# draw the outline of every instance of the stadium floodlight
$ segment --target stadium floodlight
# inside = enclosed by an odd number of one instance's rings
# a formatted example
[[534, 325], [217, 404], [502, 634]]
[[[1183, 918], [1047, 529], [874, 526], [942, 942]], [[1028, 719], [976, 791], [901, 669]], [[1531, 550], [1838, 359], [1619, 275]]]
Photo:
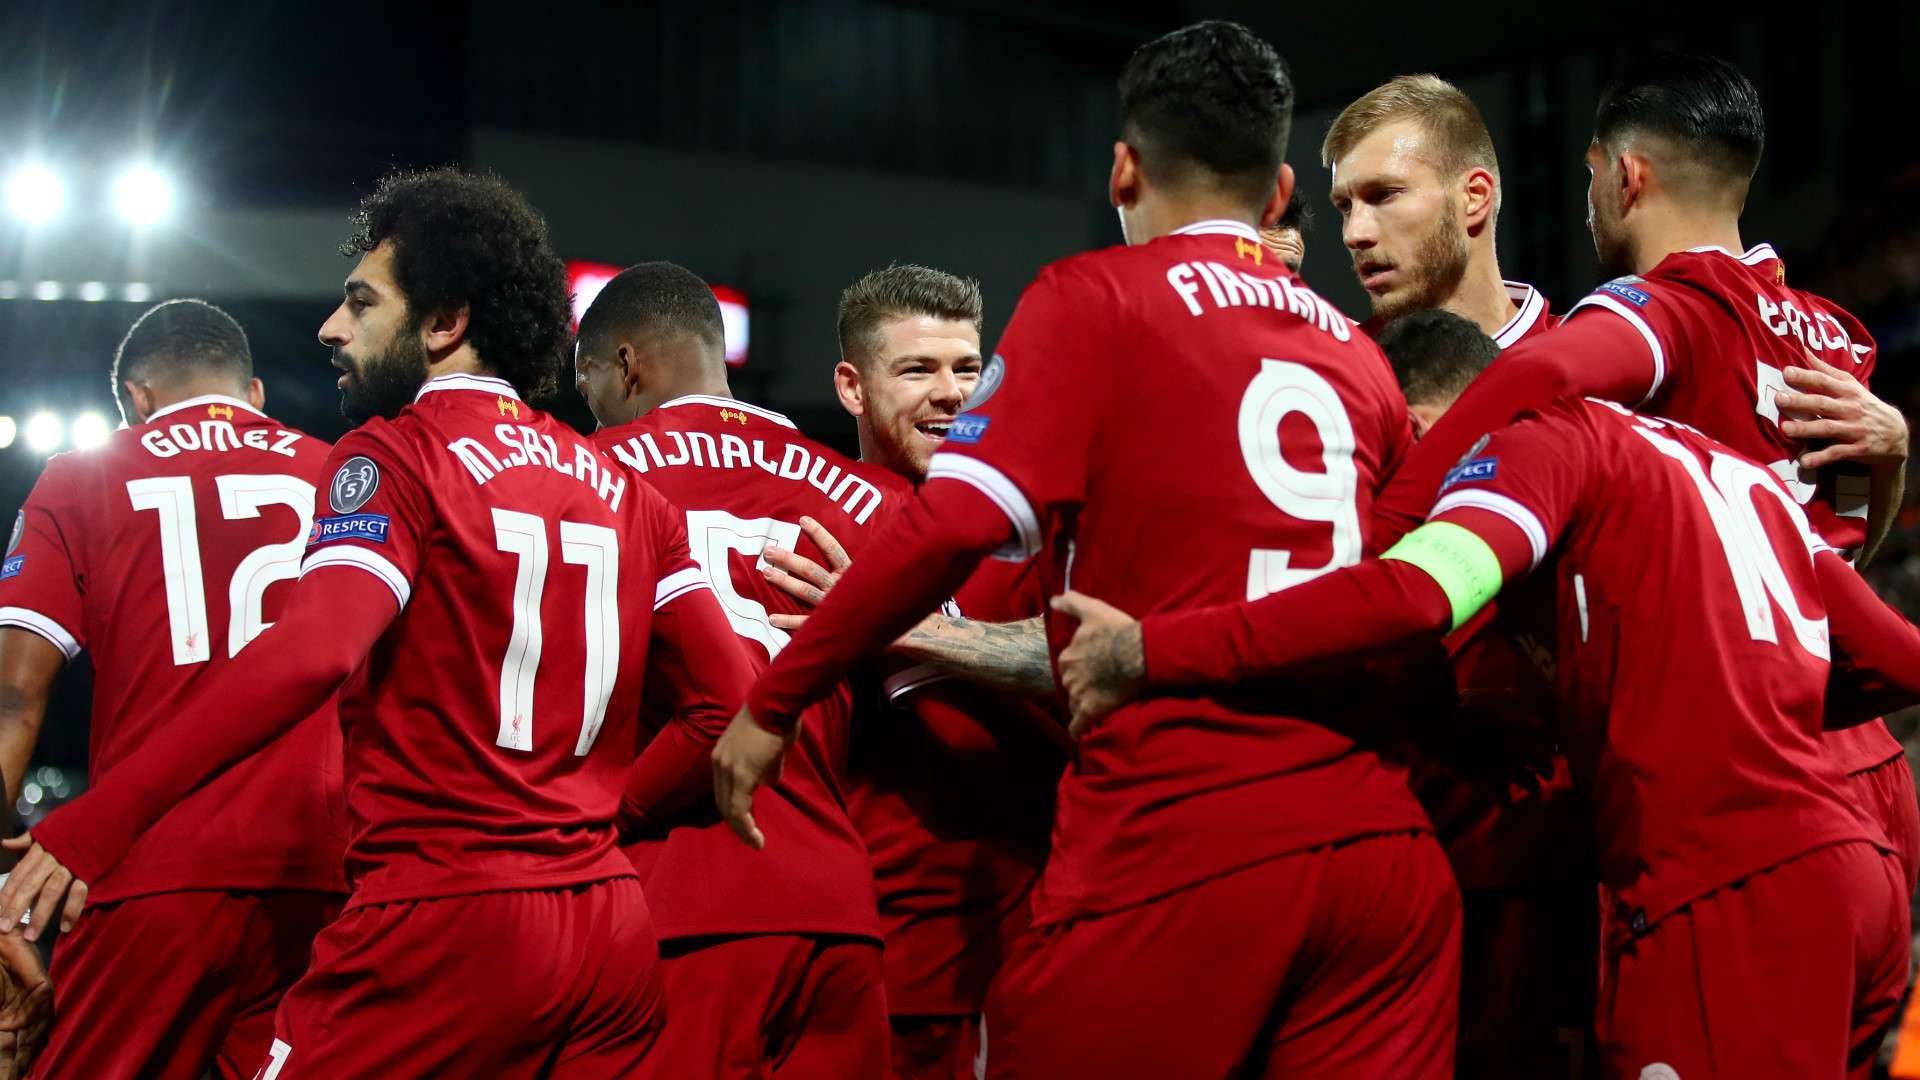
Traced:
[[108, 288], [106, 283], [98, 281], [88, 281], [80, 284], [78, 291], [79, 300], [90, 302], [98, 302], [106, 300], [108, 296]]
[[90, 411], [80, 415], [73, 420], [70, 430], [71, 441], [75, 448], [84, 450], [97, 448], [107, 442], [112, 430], [106, 419], [99, 413]]
[[17, 424], [13, 417], [6, 415], [0, 415], [0, 450], [10, 448], [17, 437]]
[[131, 282], [124, 285], [122, 291], [123, 299], [128, 302], [143, 303], [151, 299], [154, 291], [149, 284], [142, 282]]
[[149, 164], [135, 164], [124, 169], [112, 183], [111, 200], [116, 213], [127, 223], [136, 227], [148, 227], [162, 223], [171, 215], [174, 202], [174, 185], [167, 175]]
[[30, 225], [43, 224], [57, 217], [64, 208], [66, 200], [65, 187], [58, 174], [43, 163], [29, 162], [14, 169], [7, 178], [5, 188], [5, 201], [8, 213], [17, 220]]
[[51, 412], [41, 411], [29, 418], [25, 426], [25, 435], [29, 447], [37, 453], [50, 453], [60, 447], [64, 434], [64, 427], [59, 417]]

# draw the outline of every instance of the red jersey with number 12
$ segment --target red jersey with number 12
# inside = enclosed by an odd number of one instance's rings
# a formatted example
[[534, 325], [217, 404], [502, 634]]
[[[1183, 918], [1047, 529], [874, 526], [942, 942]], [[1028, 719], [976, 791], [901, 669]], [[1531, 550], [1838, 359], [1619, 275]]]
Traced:
[[[139, 425], [116, 432], [104, 447], [52, 457], [19, 517], [0, 572], [0, 625], [37, 632], [72, 658], [85, 648], [95, 671], [88, 768], [97, 783], [147, 744], [168, 740], [170, 724], [204, 679], [230, 664], [271, 665], [274, 659], [243, 648], [278, 616], [295, 579], [329, 445], [284, 426], [234, 397], [207, 396], [176, 403]], [[89, 895], [96, 903], [183, 889], [344, 889], [340, 733], [331, 704], [286, 736], [181, 802], [156, 823]]]
[[[996, 391], [970, 403], [932, 463], [929, 478], [968, 482], [1000, 506], [1017, 529], [1012, 558], [1048, 548], [1047, 593], [1074, 587], [1136, 615], [1263, 596], [1361, 558], [1373, 493], [1412, 441], [1406, 405], [1378, 348], [1280, 263], [1262, 259], [1257, 234], [1244, 223], [1210, 220], [1138, 246], [1107, 249], [1051, 264], [1026, 291], [995, 354], [1005, 374]], [[1051, 855], [1035, 899], [1036, 920], [1043, 923], [1119, 909], [1279, 855], [1366, 834], [1430, 828], [1407, 790], [1404, 770], [1376, 754], [1384, 719], [1365, 697], [1267, 682], [1205, 696], [1147, 698], [1095, 724], [1061, 783]], [[1049, 614], [1049, 639], [1056, 653], [1071, 635], [1071, 623]]]

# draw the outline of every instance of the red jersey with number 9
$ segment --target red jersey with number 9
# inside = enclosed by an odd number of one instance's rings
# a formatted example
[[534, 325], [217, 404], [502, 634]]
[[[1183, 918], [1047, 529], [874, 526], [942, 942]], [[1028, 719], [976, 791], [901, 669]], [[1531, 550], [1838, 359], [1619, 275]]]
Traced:
[[[1143, 245], [1099, 251], [1050, 265], [1023, 296], [982, 382], [999, 388], [972, 402], [931, 464], [930, 477], [968, 482], [998, 504], [1017, 528], [1016, 558], [1049, 547], [1048, 593], [1073, 587], [1135, 615], [1257, 598], [1361, 559], [1373, 493], [1413, 440], [1405, 403], [1378, 348], [1282, 265], [1263, 258], [1255, 231], [1240, 222], [1201, 222]], [[1116, 910], [1279, 855], [1366, 834], [1430, 828], [1407, 789], [1404, 769], [1378, 755], [1384, 719], [1366, 695], [1273, 681], [1204, 696], [1146, 698], [1123, 708], [1093, 726], [1061, 784], [1050, 859], [1034, 901], [1038, 923]], [[1056, 654], [1071, 636], [1072, 622], [1049, 614], [1049, 639]]]
[[355, 831], [348, 852], [354, 906], [513, 889], [560, 888], [634, 873], [615, 845], [614, 819], [634, 758], [635, 733], [654, 608], [702, 582], [672, 508], [568, 427], [521, 401], [506, 381], [471, 374], [432, 379], [394, 421], [375, 420], [344, 436], [330, 457], [302, 572], [346, 566], [370, 573], [389, 587], [400, 611], [341, 693], [348, 801]]
[[[18, 518], [0, 572], [0, 625], [30, 630], [55, 644], [71, 660], [84, 648], [95, 666], [88, 767], [96, 785], [147, 744], [168, 740], [171, 722], [205, 679], [229, 664], [264, 665], [272, 658], [244, 648], [278, 617], [298, 570], [328, 444], [281, 425], [236, 398], [204, 395], [160, 410], [145, 423], [116, 432], [102, 448], [52, 457]], [[340, 859], [345, 837], [338, 724], [331, 704], [272, 745], [171, 809], [89, 893], [95, 903], [184, 889], [303, 889], [345, 891]]]
[[[765, 579], [763, 549], [772, 543], [825, 564], [825, 558], [801, 532], [800, 516], [816, 519], [855, 558], [906, 489], [905, 481], [886, 471], [861, 465], [803, 436], [787, 417], [732, 398], [687, 396], [668, 401], [632, 423], [601, 431], [595, 439], [607, 452], [672, 502], [685, 521], [694, 556], [704, 569], [757, 674], [765, 670], [790, 636], [769, 622], [770, 613], [803, 614], [809, 609]], [[646, 884], [657, 931], [662, 939], [709, 934], [774, 933], [880, 935], [867, 851], [847, 817], [844, 794], [852, 696], [845, 682], [806, 712], [779, 780], [757, 794], [754, 813], [768, 843], [761, 853], [745, 847], [720, 820], [710, 798], [672, 815], [627, 849]]]

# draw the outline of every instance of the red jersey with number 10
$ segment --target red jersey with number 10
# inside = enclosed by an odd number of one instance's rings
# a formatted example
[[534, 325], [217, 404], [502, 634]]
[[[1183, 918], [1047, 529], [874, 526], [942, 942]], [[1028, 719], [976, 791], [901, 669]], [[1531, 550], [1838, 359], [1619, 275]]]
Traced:
[[[989, 366], [1005, 372], [997, 390], [971, 402], [931, 465], [929, 479], [967, 482], [1000, 506], [1017, 530], [1013, 557], [1028, 557], [1047, 543], [1047, 593], [1075, 588], [1135, 614], [1238, 601], [1275, 592], [1362, 557], [1373, 493], [1412, 441], [1406, 405], [1377, 346], [1278, 262], [1262, 259], [1257, 233], [1243, 223], [1211, 220], [1137, 246], [1107, 249], [1051, 264], [1025, 293]], [[1051, 855], [1035, 899], [1036, 920], [1042, 923], [1116, 910], [1282, 854], [1371, 833], [1430, 828], [1407, 790], [1404, 770], [1375, 753], [1384, 719], [1365, 697], [1269, 682], [1205, 696], [1150, 698], [1128, 705], [1094, 725], [1061, 783]], [[1071, 622], [1048, 615], [1049, 639], [1056, 653], [1071, 637]]]
[[452, 374], [431, 380], [394, 421], [374, 420], [342, 438], [331, 458], [302, 573], [337, 565], [366, 571], [390, 587], [400, 611], [342, 692], [348, 801], [355, 830], [347, 859], [358, 905], [512, 889], [559, 888], [634, 873], [615, 845], [614, 818], [634, 757], [635, 733], [655, 601], [701, 583], [672, 508], [570, 428], [523, 402], [503, 379]]
[[[205, 395], [162, 409], [144, 423], [115, 433], [104, 447], [52, 457], [19, 517], [0, 570], [0, 624], [45, 636], [71, 660], [84, 647], [95, 667], [88, 767], [96, 785], [144, 746], [169, 739], [170, 723], [204, 680], [229, 664], [270, 665], [273, 657], [243, 648], [276, 619], [296, 577], [329, 444], [282, 426], [236, 398]], [[331, 704], [270, 746], [169, 810], [89, 894], [97, 903], [180, 889], [299, 889], [345, 891], [341, 857], [346, 829], [341, 800], [341, 741]]]
[[[763, 577], [763, 549], [771, 543], [826, 563], [798, 524], [804, 515], [821, 523], [855, 558], [907, 487], [897, 475], [860, 465], [802, 435], [788, 418], [728, 397], [685, 396], [665, 403], [634, 422], [599, 432], [595, 440], [606, 452], [673, 503], [691, 538], [693, 555], [705, 570], [756, 674], [765, 670], [790, 636], [769, 622], [770, 613], [806, 614], [807, 608]], [[846, 815], [844, 790], [850, 727], [851, 692], [844, 682], [805, 713], [779, 780], [756, 795], [755, 818], [768, 840], [761, 853], [745, 847], [721, 821], [709, 797], [653, 823], [627, 851], [642, 873], [659, 937], [749, 933], [826, 933], [880, 937], [867, 851]]]

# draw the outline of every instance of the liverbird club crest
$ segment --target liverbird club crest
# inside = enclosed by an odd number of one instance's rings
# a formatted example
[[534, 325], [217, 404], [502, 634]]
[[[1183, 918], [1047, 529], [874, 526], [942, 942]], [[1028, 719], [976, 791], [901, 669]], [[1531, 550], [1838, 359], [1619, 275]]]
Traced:
[[1255, 262], [1257, 266], [1262, 264], [1264, 250], [1262, 245], [1258, 242], [1236, 237], [1234, 241], [1237, 256], [1243, 258], [1251, 256]]
[[232, 420], [234, 416], [234, 411], [232, 405], [208, 404], [207, 409], [208, 418]]
[[723, 423], [732, 420], [736, 420], [743, 425], [748, 424], [747, 414], [743, 411], [729, 410], [724, 408], [720, 410], [720, 418]]
[[517, 420], [520, 416], [519, 403], [503, 396], [497, 396], [496, 400], [497, 410], [500, 415], [510, 415]]

